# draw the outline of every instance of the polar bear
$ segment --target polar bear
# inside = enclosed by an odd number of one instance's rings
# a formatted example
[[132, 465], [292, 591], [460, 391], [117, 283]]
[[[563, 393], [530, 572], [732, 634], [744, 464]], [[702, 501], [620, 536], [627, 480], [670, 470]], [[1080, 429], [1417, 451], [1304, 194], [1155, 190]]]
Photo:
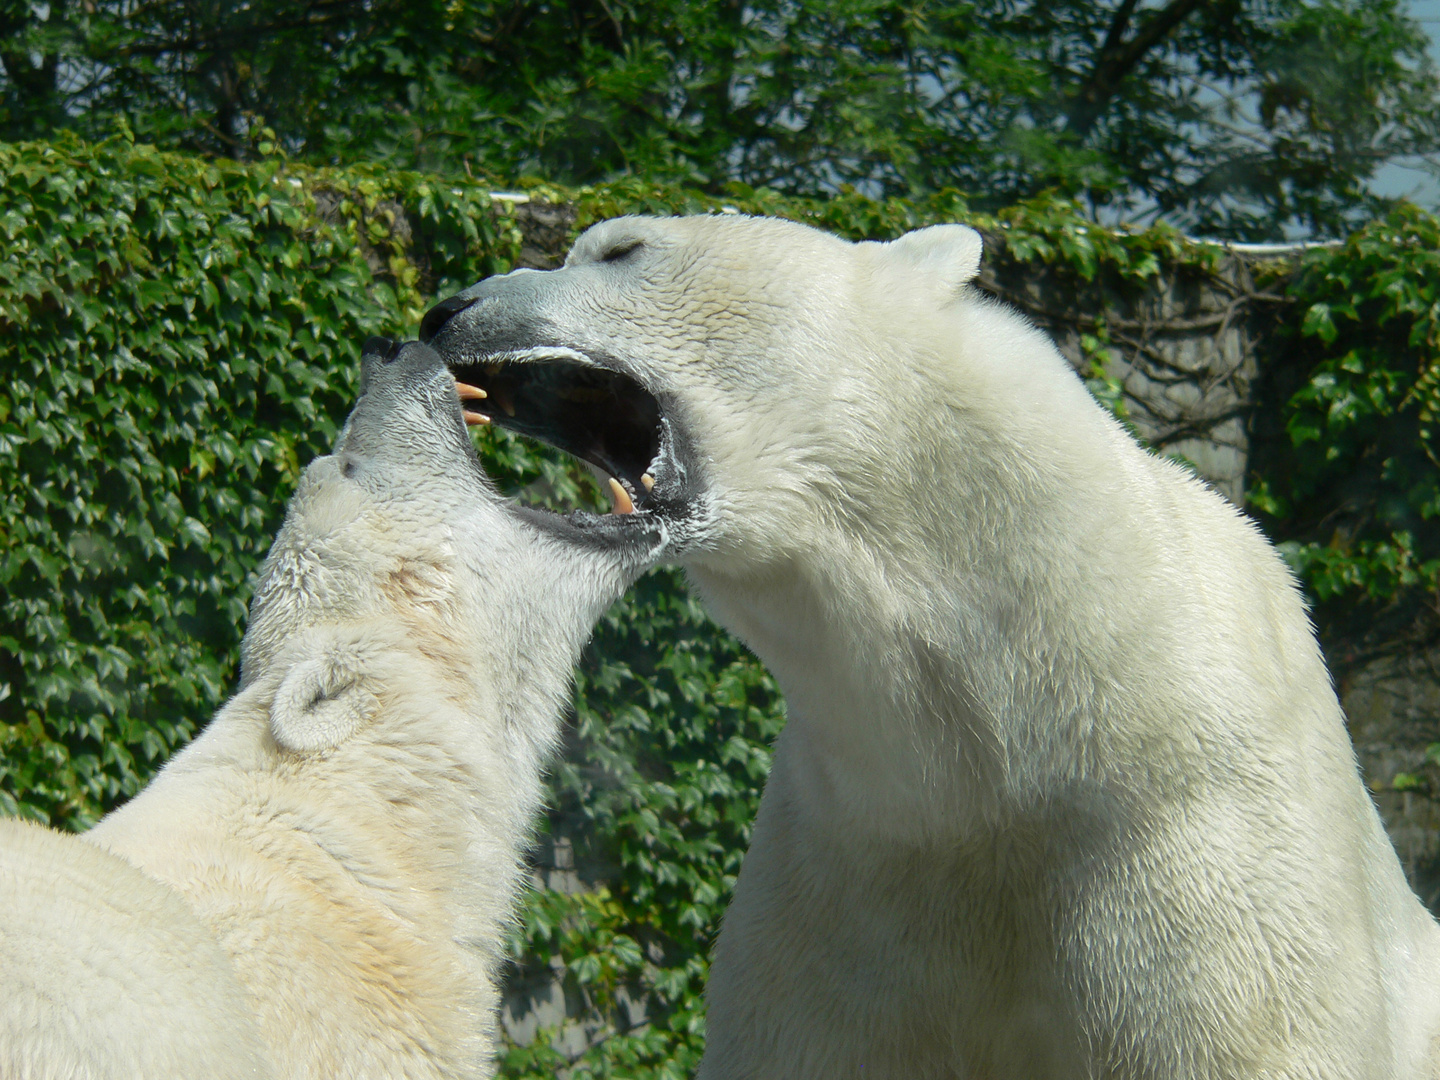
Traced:
[[[1357, 771], [1341, 714], [1293, 577], [1251, 523], [1183, 469], [1145, 452], [1093, 399], [1047, 338], [974, 288], [982, 240], [962, 225], [926, 227], [888, 243], [852, 243], [784, 220], [703, 217], [609, 220], [584, 233], [559, 271], [519, 271], [484, 281], [434, 307], [421, 328], [459, 377], [490, 390], [497, 420], [584, 458], [608, 476], [616, 520], [638, 531], [656, 530], [718, 619], [748, 643], [778, 678], [790, 708], [746, 858], [713, 958], [702, 1078], [1271, 1078], [1434, 1078], [1440, 1019], [1440, 930], [1410, 891]], [[554, 524], [572, 531], [597, 519], [577, 513]]]
[[541, 797], [541, 769], [555, 741], [574, 662], [596, 619], [651, 559], [656, 538], [594, 530], [564, 538], [535, 530], [488, 485], [469, 440], [454, 382], [431, 349], [376, 340], [366, 349], [361, 397], [332, 451], [306, 468], [260, 576], [242, 649], [241, 689], [202, 733], [137, 797], [80, 838], [13, 821], [0, 822], [0, 1076], [7, 1078], [444, 1078], [490, 1076], [502, 938], [521, 879], [521, 859]]

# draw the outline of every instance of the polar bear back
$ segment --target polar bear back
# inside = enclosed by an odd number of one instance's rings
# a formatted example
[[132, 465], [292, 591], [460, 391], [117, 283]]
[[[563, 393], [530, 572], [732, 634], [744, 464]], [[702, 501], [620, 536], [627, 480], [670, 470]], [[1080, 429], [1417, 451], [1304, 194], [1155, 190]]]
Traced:
[[182, 898], [122, 859], [85, 840], [18, 820], [0, 819], [0, 907], [7, 915], [0, 927], [0, 1076], [36, 1080], [254, 1078], [269, 1076], [246, 998], [225, 955]]

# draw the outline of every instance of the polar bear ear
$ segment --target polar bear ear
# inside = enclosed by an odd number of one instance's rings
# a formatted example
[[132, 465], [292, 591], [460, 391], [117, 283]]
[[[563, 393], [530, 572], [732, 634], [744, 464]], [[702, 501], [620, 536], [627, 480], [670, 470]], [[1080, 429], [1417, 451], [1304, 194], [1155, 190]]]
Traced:
[[971, 227], [955, 224], [943, 224], [911, 231], [886, 245], [887, 251], [907, 261], [945, 291], [954, 292], [974, 278], [979, 270], [983, 246], [981, 235]]
[[370, 690], [363, 671], [345, 651], [333, 647], [322, 650], [319, 655], [300, 660], [286, 673], [272, 701], [270, 712], [270, 728], [276, 743], [285, 750], [304, 753], [333, 749], [350, 737], [372, 717], [378, 708], [378, 700]]

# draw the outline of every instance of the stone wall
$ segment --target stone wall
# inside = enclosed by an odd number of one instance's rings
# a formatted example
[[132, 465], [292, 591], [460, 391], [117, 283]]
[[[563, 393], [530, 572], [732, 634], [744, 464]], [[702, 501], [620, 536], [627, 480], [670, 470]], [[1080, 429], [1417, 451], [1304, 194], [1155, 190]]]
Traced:
[[1440, 915], [1440, 803], [1419, 791], [1397, 791], [1394, 782], [1400, 774], [1421, 775], [1434, 770], [1435, 764], [1427, 758], [1427, 747], [1440, 742], [1440, 649], [1427, 649], [1384, 656], [1358, 664], [1340, 676], [1337, 687], [1362, 772], [1413, 887], [1431, 910]]

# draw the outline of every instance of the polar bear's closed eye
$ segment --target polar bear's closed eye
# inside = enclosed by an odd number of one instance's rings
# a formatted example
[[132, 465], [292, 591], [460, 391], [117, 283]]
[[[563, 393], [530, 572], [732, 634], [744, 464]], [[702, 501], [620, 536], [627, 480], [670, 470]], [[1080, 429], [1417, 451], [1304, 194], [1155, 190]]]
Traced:
[[611, 263], [618, 262], [640, 251], [644, 246], [643, 239], [636, 237], [621, 238], [607, 247], [601, 254], [599, 258], [600, 262]]
[[311, 753], [335, 748], [353, 735], [375, 715], [379, 705], [368, 678], [363, 650], [357, 643], [332, 640], [318, 643], [319, 647], [295, 663], [283, 678], [272, 701], [270, 712], [270, 728], [277, 745], [286, 750], [299, 753]]

